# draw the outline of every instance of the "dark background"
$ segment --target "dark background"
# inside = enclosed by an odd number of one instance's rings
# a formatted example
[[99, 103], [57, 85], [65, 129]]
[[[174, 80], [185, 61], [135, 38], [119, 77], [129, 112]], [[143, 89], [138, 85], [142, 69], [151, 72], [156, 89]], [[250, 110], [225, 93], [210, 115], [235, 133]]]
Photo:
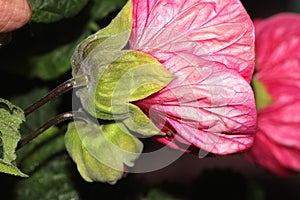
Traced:
[[277, 13], [282, 12], [299, 12], [300, 10], [300, 1], [298, 0], [241, 0], [249, 14], [252, 18], [258, 18], [256, 17], [263, 18], [268, 17]]

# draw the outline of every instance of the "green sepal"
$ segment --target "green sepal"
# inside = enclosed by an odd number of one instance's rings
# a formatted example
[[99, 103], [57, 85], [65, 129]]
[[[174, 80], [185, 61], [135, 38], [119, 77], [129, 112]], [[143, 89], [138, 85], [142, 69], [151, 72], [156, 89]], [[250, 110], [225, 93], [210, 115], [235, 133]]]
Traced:
[[149, 118], [149, 117], [145, 115], [141, 109], [137, 106], [133, 104], [129, 104], [129, 117], [123, 120], [123, 122], [130, 130], [145, 136], [161, 135], [165, 135], [165, 133], [160, 131], [153, 123]]
[[268, 92], [263, 84], [258, 80], [254, 77], [253, 78], [251, 83], [254, 91], [255, 97], [255, 99], [256, 107], [258, 111], [272, 104], [274, 101]]
[[14, 105], [8, 101], [0, 98], [0, 143], [1, 141], [0, 150], [0, 172], [7, 173], [13, 175], [24, 177], [28, 177], [29, 176], [23, 173], [17, 168], [16, 163], [16, 151], [17, 145], [21, 137], [20, 130], [20, 126], [25, 120], [25, 118], [23, 110], [17, 106]]
[[120, 50], [125, 47], [129, 39], [131, 33], [132, 25], [132, 4], [131, 0], [129, 0], [118, 14], [111, 22], [108, 26], [102, 29], [91, 35], [78, 44], [77, 48], [75, 50], [71, 59], [72, 65], [72, 70], [73, 76], [81, 75], [83, 68], [82, 63], [89, 55], [98, 54], [101, 56], [101, 51]]
[[[107, 61], [102, 57], [93, 57], [88, 64], [90, 66], [88, 87], [78, 90], [77, 94], [80, 98], [83, 106], [91, 114], [98, 118], [110, 120], [118, 120], [128, 118], [129, 110], [128, 103], [143, 99], [159, 91], [171, 82], [176, 77], [168, 71], [156, 59], [149, 55], [138, 51], [130, 50], [126, 51], [112, 52], [107, 52], [109, 55]], [[114, 57], [114, 61], [109, 60]]]
[[134, 166], [134, 162], [139, 156], [143, 148], [143, 144], [139, 139], [132, 135], [122, 126], [119, 126], [119, 123], [112, 123], [103, 125], [99, 125], [92, 122], [74, 121], [76, 122], [69, 123], [67, 132], [65, 136], [65, 143], [67, 151], [77, 165], [77, 168], [83, 179], [89, 182], [96, 181], [114, 184], [124, 175], [124, 164], [130, 167]]

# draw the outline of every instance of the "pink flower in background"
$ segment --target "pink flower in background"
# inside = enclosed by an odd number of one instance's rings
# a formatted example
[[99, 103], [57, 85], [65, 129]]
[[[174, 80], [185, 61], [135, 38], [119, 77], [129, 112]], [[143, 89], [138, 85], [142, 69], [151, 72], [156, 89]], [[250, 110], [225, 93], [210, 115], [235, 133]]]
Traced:
[[252, 76], [254, 65], [254, 31], [252, 22], [240, 1], [236, 0], [223, 1], [219, 0], [133, 0], [133, 28], [129, 43], [131, 49], [138, 50], [151, 55], [161, 62], [166, 68], [177, 77], [165, 88], [151, 96], [136, 103], [152, 120], [161, 130], [169, 134], [165, 137], [158, 137], [157, 140], [174, 148], [180, 149], [182, 144], [192, 145], [215, 154], [226, 154], [240, 152], [252, 146], [256, 127], [256, 110], [253, 92], [249, 84]]
[[29, 0], [1, 0], [0, 3], [0, 32], [8, 32], [13, 31], [19, 28], [25, 24], [30, 20], [32, 13], [31, 6]]
[[300, 171], [300, 25], [300, 15], [289, 13], [282, 13], [273, 16], [267, 19], [255, 21], [256, 35], [256, 53], [257, 65], [255, 78], [262, 83], [273, 100], [273, 103], [261, 109], [258, 113], [258, 130], [254, 145], [246, 156], [249, 160], [262, 166], [276, 174], [283, 176], [289, 175], [291, 171]]

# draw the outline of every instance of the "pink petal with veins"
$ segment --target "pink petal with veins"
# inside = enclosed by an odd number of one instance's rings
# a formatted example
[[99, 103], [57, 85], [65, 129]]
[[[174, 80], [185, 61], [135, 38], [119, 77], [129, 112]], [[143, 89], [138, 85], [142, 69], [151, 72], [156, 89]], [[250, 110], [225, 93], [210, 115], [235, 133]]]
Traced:
[[283, 13], [271, 17], [265, 20], [260, 20], [254, 24], [256, 24], [256, 44], [257, 48], [256, 50], [257, 64], [258, 62], [255, 77], [262, 82], [272, 97], [276, 99], [295, 94], [300, 92], [300, 25], [299, 27], [300, 20], [300, 16], [292, 13]]
[[271, 140], [276, 143], [287, 148], [294, 148], [300, 150], [300, 132], [299, 134], [300, 126], [300, 95], [287, 99], [283, 99], [278, 100], [273, 104], [260, 111], [258, 117], [258, 125], [259, 129], [263, 131], [267, 136]]
[[165, 88], [151, 96], [136, 103], [152, 120], [162, 130], [168, 129], [175, 139], [164, 138], [158, 140], [177, 149], [182, 149], [174, 141], [188, 145], [192, 145], [217, 154], [227, 154], [243, 151], [251, 146], [253, 142], [253, 135], [256, 130], [256, 111], [253, 93], [249, 83], [252, 76], [254, 61], [254, 30], [252, 22], [239, 0], [222, 1], [218, 0], [153, 0], [143, 1], [133, 0], [133, 28], [129, 43], [131, 48], [151, 55], [163, 64], [165, 68], [177, 77]]
[[265, 108], [258, 113], [258, 128], [259, 130], [256, 135], [255, 142], [250, 151], [246, 154], [248, 159], [249, 159], [253, 162], [257, 163], [280, 176], [288, 176], [292, 170], [296, 171], [300, 171], [300, 136], [299, 132], [300, 128], [300, 96], [294, 98], [277, 100], [274, 104]]
[[263, 84], [275, 102], [259, 111], [258, 116], [258, 132], [253, 146], [245, 156], [252, 161], [281, 176], [287, 176], [293, 171], [300, 171], [300, 78], [300, 15], [291, 13], [281, 13], [265, 19], [255, 20], [256, 38], [256, 47], [257, 67], [255, 77]]
[[[146, 113], [150, 113], [149, 116], [158, 127], [162, 129], [167, 125], [171, 125], [175, 132], [189, 144], [213, 153], [220, 154], [226, 154], [243, 151], [251, 146], [253, 142], [253, 134], [256, 130], [256, 111], [253, 93], [250, 86], [240, 75], [233, 71], [228, 69], [217, 63], [206, 63], [201, 67], [194, 66], [179, 57], [174, 57], [171, 59], [167, 59], [164, 63], [173, 74], [177, 76], [167, 87], [151, 96], [135, 103]], [[180, 67], [177, 66], [180, 62]]]
[[254, 31], [252, 21], [239, 0], [230, 0], [226, 1], [220, 0], [148, 0], [143, 1], [133, 0], [133, 28], [130, 40], [130, 45], [131, 49], [139, 50], [151, 54], [159, 60], [163, 59], [165, 53], [179, 53], [200, 57], [204, 60], [222, 63], [226, 68], [231, 69], [239, 73], [249, 82], [252, 76], [254, 63]]

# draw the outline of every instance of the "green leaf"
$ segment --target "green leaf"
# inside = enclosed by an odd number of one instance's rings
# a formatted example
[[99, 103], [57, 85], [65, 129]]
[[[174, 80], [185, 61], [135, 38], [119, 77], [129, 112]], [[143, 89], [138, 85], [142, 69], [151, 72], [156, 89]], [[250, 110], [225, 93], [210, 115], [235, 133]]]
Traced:
[[111, 22], [108, 26], [102, 29], [91, 35], [81, 42], [77, 47], [73, 54], [72, 59], [73, 76], [77, 76], [79, 72], [82, 73], [81, 65], [82, 65], [85, 59], [92, 51], [96, 54], [100, 51], [121, 50], [127, 43], [129, 39], [131, 31], [132, 25], [132, 5], [131, 0], [129, 0], [119, 13]]
[[66, 148], [72, 158], [77, 165], [77, 168], [83, 179], [89, 182], [96, 181], [114, 184], [123, 176], [124, 170], [124, 164], [131, 167], [134, 165], [134, 161], [138, 158], [143, 148], [143, 144], [135, 137], [127, 133], [128, 132], [120, 127], [118, 123], [112, 123], [100, 126], [92, 122], [75, 121], [69, 124], [65, 139]]
[[117, 52], [102, 52], [90, 59], [88, 63], [87, 62], [89, 80], [88, 87], [78, 90], [77, 94], [80, 98], [84, 108], [88, 110], [92, 114], [99, 118], [106, 119], [123, 119], [129, 116], [129, 110], [128, 103], [131, 102], [143, 99], [160, 90], [168, 84], [175, 77], [162, 66], [156, 59], [149, 55], [141, 52], [130, 50], [126, 51], [125, 50]]
[[258, 80], [254, 77], [251, 83], [254, 91], [255, 97], [256, 106], [258, 111], [264, 108], [273, 103], [273, 100], [269, 93], [267, 91], [263, 84]]
[[53, 22], [58, 21], [64, 18], [69, 18], [74, 16], [80, 12], [86, 5], [88, 1], [89, 0], [62, 0], [58, 1], [54, 0], [31, 0], [32, 8], [32, 16], [31, 20], [34, 22], [43, 23], [49, 23]]
[[0, 98], [0, 138], [2, 142], [0, 151], [1, 155], [0, 162], [0, 172], [2, 172], [23, 177], [27, 177], [27, 175], [23, 173], [19, 170], [15, 164], [16, 157], [16, 153], [15, 151], [18, 143], [21, 138], [20, 131], [19, 133], [20, 124], [24, 122], [25, 120], [24, 114], [22, 109], [14, 105], [8, 101]]
[[13, 175], [18, 176], [24, 177], [28, 177], [29, 176], [23, 173], [23, 172], [19, 170], [15, 164], [7, 162], [2, 159], [0, 159], [0, 172]]

